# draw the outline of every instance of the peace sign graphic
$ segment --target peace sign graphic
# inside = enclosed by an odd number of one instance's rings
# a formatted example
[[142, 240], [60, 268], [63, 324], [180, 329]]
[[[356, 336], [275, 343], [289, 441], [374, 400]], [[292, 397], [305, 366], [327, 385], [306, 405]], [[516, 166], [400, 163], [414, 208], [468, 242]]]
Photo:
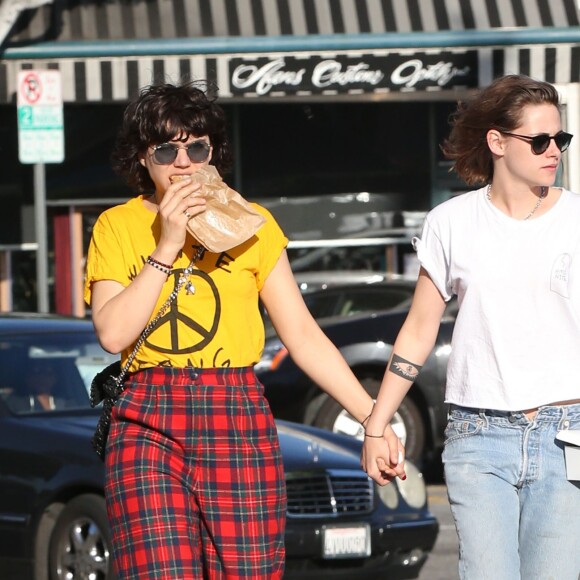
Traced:
[[[204, 285], [209, 286], [210, 294], [213, 298], [213, 317], [208, 329], [179, 311], [179, 298], [186, 300], [195, 300], [195, 296], [185, 296], [181, 292], [172, 303], [167, 313], [161, 317], [149, 337], [145, 342], [148, 347], [156, 351], [163, 353], [186, 354], [199, 351], [209, 344], [216, 334], [221, 313], [221, 302], [217, 286], [207, 273], [195, 269], [190, 276], [190, 279], [198, 290]], [[152, 338], [164, 325], [169, 325], [169, 332], [164, 332], [165, 337], [168, 333], [170, 346], [166, 347], [167, 341], [163, 340], [163, 345], [154, 343]], [[188, 336], [197, 336], [198, 340], [190, 342], [186, 345], [180, 345], [179, 330], [184, 326], [189, 329]], [[175, 270], [174, 275], [177, 280], [183, 270]]]

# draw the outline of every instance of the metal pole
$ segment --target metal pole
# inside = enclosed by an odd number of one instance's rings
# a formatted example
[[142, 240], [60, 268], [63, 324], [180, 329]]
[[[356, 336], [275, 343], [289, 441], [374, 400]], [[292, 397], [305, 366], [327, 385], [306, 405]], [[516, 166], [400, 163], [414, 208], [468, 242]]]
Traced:
[[153, 39], [54, 41], [34, 43], [5, 49], [2, 55], [2, 60], [13, 60], [118, 57], [225, 54], [254, 53], [307, 52], [386, 49], [421, 49], [447, 47], [493, 47], [527, 45], [577, 44], [580, 40], [580, 26], [574, 26], [482, 29], [401, 32], [264, 36], [238, 37], [200, 37], [168, 39]]
[[8, 312], [12, 310], [13, 303], [12, 294], [12, 253], [10, 249], [4, 250], [0, 249], [0, 312]]
[[37, 162], [34, 166], [34, 188], [35, 210], [35, 228], [37, 245], [36, 258], [37, 302], [38, 313], [49, 313], [48, 288], [48, 271], [47, 248], [47, 230], [46, 223], [47, 219], [46, 206], [46, 190], [45, 165]]

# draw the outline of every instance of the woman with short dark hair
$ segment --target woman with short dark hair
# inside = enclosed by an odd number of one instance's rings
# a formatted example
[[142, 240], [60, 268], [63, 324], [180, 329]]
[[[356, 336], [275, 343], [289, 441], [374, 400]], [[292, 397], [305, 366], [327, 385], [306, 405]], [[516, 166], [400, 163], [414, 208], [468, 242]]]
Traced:
[[[130, 367], [124, 390], [113, 409], [105, 459], [106, 471], [105, 491], [117, 574], [120, 580], [274, 579], [283, 577], [286, 502], [284, 474], [275, 424], [253, 368], [264, 348], [264, 327], [259, 304], [261, 298], [280, 337], [299, 366], [361, 422], [374, 404], [341, 356], [310, 316], [292, 274], [285, 250], [287, 239], [269, 212], [255, 203], [250, 206], [264, 223], [249, 239], [223, 251], [210, 251], [188, 230], [187, 223], [209, 209], [200, 185], [191, 177], [212, 165], [222, 174], [231, 164], [224, 112], [197, 83], [166, 84], [149, 86], [127, 107], [113, 158], [113, 166], [136, 189], [138, 196], [103, 213], [95, 225], [88, 256], [85, 298], [91, 305], [94, 325], [101, 344], [110, 352], [121, 352], [124, 365], [145, 327], [155, 322]], [[156, 314], [169, 296], [174, 297], [168, 310], [158, 319]], [[396, 437], [389, 426], [384, 435], [394, 444]], [[187, 284], [175, 286], [182, 277]]]

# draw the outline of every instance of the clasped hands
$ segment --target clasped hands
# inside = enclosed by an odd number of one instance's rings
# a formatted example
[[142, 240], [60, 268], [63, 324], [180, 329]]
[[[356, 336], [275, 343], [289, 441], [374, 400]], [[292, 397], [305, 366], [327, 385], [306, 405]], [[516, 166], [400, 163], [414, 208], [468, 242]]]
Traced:
[[388, 484], [396, 477], [405, 480], [406, 478], [404, 458], [404, 447], [390, 425], [385, 429], [383, 437], [369, 436], [365, 436], [361, 453], [361, 467], [376, 483], [382, 486]]

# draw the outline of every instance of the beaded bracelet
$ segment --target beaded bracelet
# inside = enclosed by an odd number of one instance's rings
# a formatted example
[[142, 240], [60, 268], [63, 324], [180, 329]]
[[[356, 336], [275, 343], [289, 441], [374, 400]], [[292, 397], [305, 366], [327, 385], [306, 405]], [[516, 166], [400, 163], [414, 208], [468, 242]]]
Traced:
[[146, 260], [146, 263], [150, 265], [164, 273], [168, 276], [171, 274], [171, 268], [165, 265], [158, 262], [149, 256]]
[[147, 262], [150, 263], [152, 262], [169, 270], [171, 270], [173, 266], [172, 265], [161, 262], [155, 259], [151, 256], [150, 255], [147, 259]]

